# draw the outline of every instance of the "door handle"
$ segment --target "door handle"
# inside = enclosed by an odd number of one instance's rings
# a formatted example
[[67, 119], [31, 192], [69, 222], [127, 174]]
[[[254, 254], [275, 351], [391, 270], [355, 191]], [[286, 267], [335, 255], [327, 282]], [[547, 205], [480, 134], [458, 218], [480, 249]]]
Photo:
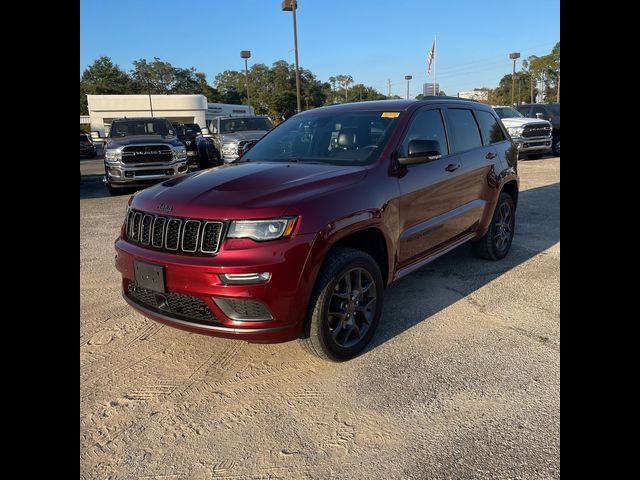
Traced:
[[486, 154], [485, 158], [489, 160], [491, 160], [496, 157], [496, 154], [491, 152], [490, 152]]
[[449, 164], [445, 169], [446, 171], [451, 172], [452, 172], [458, 169], [461, 166], [458, 164]]

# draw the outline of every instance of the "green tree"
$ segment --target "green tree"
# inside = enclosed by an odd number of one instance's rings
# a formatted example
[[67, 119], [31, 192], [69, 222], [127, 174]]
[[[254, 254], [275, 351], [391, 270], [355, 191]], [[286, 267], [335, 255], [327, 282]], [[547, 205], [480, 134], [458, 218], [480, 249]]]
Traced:
[[80, 86], [80, 114], [86, 115], [88, 112], [86, 94], [104, 95], [113, 94], [125, 94], [134, 93], [134, 85], [129, 75], [112, 62], [110, 58], [106, 56], [101, 56], [85, 69], [81, 75]]

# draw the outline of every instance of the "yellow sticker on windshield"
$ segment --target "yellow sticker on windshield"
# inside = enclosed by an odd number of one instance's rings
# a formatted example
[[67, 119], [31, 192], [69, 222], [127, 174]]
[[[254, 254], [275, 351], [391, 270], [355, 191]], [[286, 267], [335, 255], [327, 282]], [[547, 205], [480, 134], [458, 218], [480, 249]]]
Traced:
[[399, 117], [400, 113], [401, 112], [384, 112], [381, 114], [381, 118], [395, 118]]

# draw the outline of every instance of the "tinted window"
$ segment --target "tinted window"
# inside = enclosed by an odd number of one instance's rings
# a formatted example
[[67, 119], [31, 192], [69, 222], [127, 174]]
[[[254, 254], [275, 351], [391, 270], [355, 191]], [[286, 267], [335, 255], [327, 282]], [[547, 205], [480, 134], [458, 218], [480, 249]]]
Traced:
[[560, 116], [560, 104], [550, 104], [547, 106], [553, 115]]
[[490, 143], [496, 143], [506, 140], [503, 132], [494, 116], [488, 112], [476, 110], [476, 115], [485, 139]]
[[243, 118], [242, 117], [229, 119], [221, 120], [220, 125], [220, 133], [231, 133], [239, 131], [262, 130], [270, 130], [273, 126], [269, 119], [261, 117], [257, 117]]
[[538, 113], [541, 113], [542, 114], [542, 118], [544, 119], [548, 117], [548, 115], [544, 107], [540, 106], [537, 106], [533, 108], [532, 117], [535, 118]]
[[519, 118], [524, 116], [518, 111], [513, 108], [509, 107], [494, 107], [493, 110], [495, 111], [499, 118], [503, 119], [504, 118]]
[[483, 146], [479, 129], [471, 110], [465, 109], [448, 109], [447, 114], [452, 133], [454, 148], [456, 152], [464, 151]]
[[156, 120], [122, 120], [114, 121], [111, 127], [110, 138], [119, 137], [146, 135], [175, 135], [174, 126], [166, 120], [162, 119], [158, 119]]
[[372, 163], [378, 158], [390, 136], [401, 113], [397, 112], [369, 111], [362, 112], [338, 111], [329, 110], [324, 113], [321, 109], [317, 111], [312, 110], [290, 118], [258, 142], [240, 161], [299, 162], [324, 163], [338, 165], [364, 165]]
[[449, 153], [447, 144], [445, 131], [441, 114], [439, 109], [433, 110], [419, 111], [412, 120], [407, 133], [404, 139], [399, 152], [399, 157], [406, 157], [408, 154], [408, 145], [411, 140], [434, 140], [439, 142], [440, 146], [440, 151], [443, 156]]

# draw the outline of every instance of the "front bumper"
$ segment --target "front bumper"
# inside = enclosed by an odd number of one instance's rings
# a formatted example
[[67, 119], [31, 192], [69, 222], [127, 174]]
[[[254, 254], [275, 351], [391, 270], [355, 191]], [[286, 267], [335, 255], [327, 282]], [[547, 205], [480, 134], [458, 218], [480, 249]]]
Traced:
[[[227, 239], [223, 242], [217, 255], [211, 256], [180, 254], [139, 246], [120, 239], [116, 241], [116, 268], [122, 273], [122, 290], [125, 300], [134, 308], [147, 317], [174, 327], [201, 334], [231, 338], [237, 338], [256, 343], [274, 343], [292, 340], [299, 336], [306, 313], [310, 284], [303, 273], [312, 244], [314, 235], [295, 235], [291, 239], [260, 243], [244, 240]], [[134, 265], [134, 260], [163, 266], [166, 295], [176, 294], [187, 296], [214, 316], [206, 322], [180, 315], [173, 309], [160, 310], [153, 305], [142, 303], [130, 290], [136, 288]], [[262, 303], [272, 318], [259, 320], [239, 319], [225, 307], [231, 301]], [[264, 283], [226, 285], [218, 275], [224, 273], [248, 273], [252, 272], [271, 272], [271, 279]], [[158, 301], [162, 304], [164, 295], [160, 292]]]
[[169, 164], [126, 164], [119, 162], [104, 162], [106, 175], [105, 181], [116, 187], [120, 186], [125, 187], [141, 184], [152, 184], [186, 174], [188, 171], [187, 159], [173, 162]]
[[511, 137], [520, 154], [535, 153], [545, 153], [551, 151], [552, 147], [552, 139], [551, 135], [546, 137]]

